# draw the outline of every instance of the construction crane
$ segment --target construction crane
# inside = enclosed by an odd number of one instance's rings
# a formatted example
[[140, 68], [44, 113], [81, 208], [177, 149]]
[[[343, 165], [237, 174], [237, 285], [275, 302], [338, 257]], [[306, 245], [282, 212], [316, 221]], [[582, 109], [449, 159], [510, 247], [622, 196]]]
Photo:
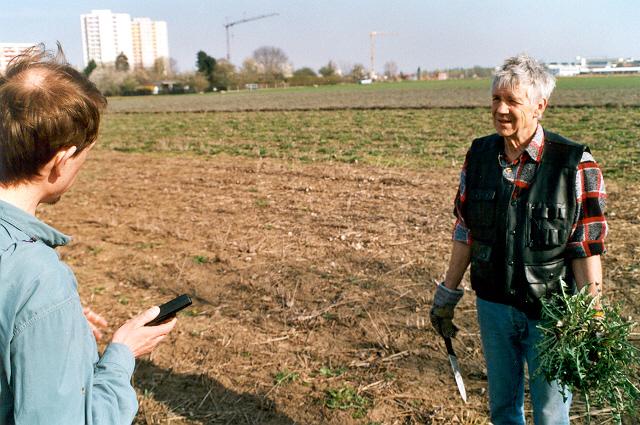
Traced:
[[229, 29], [233, 26], [239, 24], [257, 20], [266, 18], [278, 15], [278, 13], [272, 13], [270, 14], [265, 14], [253, 17], [243, 19], [231, 22], [225, 23], [226, 37], [227, 54], [226, 57], [227, 61], [230, 61], [230, 44]]
[[369, 33], [370, 39], [370, 67], [369, 76], [371, 79], [375, 79], [375, 38], [378, 36], [389, 36], [398, 35], [398, 33], [392, 32], [387, 32], [373, 31]]

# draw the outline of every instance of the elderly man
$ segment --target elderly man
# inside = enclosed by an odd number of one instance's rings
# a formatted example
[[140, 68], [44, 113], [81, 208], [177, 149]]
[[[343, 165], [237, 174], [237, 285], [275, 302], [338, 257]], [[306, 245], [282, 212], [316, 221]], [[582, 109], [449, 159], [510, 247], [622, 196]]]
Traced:
[[437, 287], [431, 312], [431, 321], [436, 330], [445, 337], [454, 337], [457, 330], [452, 321], [455, 307], [464, 293], [458, 287], [469, 263], [471, 284], [477, 296], [477, 312], [488, 376], [491, 420], [493, 424], [524, 424], [524, 362], [528, 365], [530, 391], [535, 424], [568, 424], [571, 395], [564, 399], [556, 382], [549, 383], [535, 373], [538, 365], [536, 347], [541, 337], [537, 326], [541, 310], [540, 299], [559, 291], [561, 278], [595, 294], [601, 292], [602, 276], [600, 254], [604, 253], [604, 239], [608, 230], [604, 215], [605, 190], [601, 172], [587, 148], [542, 128], [540, 122], [556, 82], [543, 65], [527, 55], [508, 58], [496, 71], [492, 87], [492, 113], [496, 134], [474, 140], [467, 154], [455, 203], [456, 221], [450, 262], [444, 281]]
[[158, 315], [160, 308], [154, 307], [131, 319], [116, 331], [101, 358], [92, 332], [99, 334], [97, 327], [106, 323], [98, 316], [82, 308], [74, 275], [70, 268], [60, 260], [54, 249], [69, 242], [69, 237], [40, 221], [35, 217], [38, 204], [57, 202], [72, 185], [96, 140], [102, 110], [107, 102], [93, 84], [71, 66], [37, 49], [12, 60], [0, 84], [0, 424], [131, 424], [137, 410], [136, 394], [131, 384], [135, 358], [152, 351], [175, 325], [176, 319], [157, 326], [144, 326]]

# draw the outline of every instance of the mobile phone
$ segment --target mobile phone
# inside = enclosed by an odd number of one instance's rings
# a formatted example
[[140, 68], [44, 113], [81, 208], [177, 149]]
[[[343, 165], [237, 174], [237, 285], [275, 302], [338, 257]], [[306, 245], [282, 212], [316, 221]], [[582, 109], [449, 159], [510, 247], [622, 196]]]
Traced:
[[162, 323], [174, 317], [175, 317], [176, 313], [181, 310], [192, 304], [191, 298], [187, 295], [183, 294], [165, 303], [160, 306], [160, 313], [156, 318], [145, 324], [145, 326], [154, 326]]

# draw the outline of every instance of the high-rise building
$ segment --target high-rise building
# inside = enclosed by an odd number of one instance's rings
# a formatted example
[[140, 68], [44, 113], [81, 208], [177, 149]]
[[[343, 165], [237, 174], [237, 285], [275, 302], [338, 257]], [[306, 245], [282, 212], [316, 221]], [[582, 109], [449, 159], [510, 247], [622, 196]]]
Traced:
[[94, 10], [89, 14], [85, 14], [81, 15], [81, 21], [83, 52], [83, 56], [85, 67], [92, 59], [98, 64], [114, 64], [118, 55], [123, 52], [130, 61], [133, 55], [132, 40], [131, 19], [129, 14], [121, 13], [113, 13], [109, 10]]
[[30, 48], [35, 46], [37, 43], [0, 43], [0, 73], [4, 73], [6, 69], [8, 64], [14, 57], [19, 55], [24, 52]]
[[140, 67], [149, 68], [154, 66], [157, 59], [161, 58], [168, 62], [169, 55], [167, 25], [165, 21], [153, 21], [148, 18], [144, 17], [142, 18], [134, 18], [132, 23], [133, 55], [133, 63], [135, 67]]
[[81, 15], [81, 21], [83, 52], [83, 56], [85, 67], [92, 59], [98, 64], [114, 64], [118, 55], [125, 53], [131, 68], [152, 68], [158, 59], [163, 59], [168, 66], [169, 55], [167, 26], [165, 21], [153, 21], [148, 18], [136, 18], [132, 20], [129, 14], [123, 13], [113, 13], [109, 10], [94, 10], [90, 13]]

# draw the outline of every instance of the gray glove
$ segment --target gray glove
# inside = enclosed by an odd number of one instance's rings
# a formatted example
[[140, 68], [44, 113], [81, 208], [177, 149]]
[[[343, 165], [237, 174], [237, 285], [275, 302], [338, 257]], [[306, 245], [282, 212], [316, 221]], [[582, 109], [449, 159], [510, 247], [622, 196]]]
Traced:
[[440, 335], [446, 338], [455, 337], [458, 329], [452, 322], [454, 315], [454, 309], [464, 294], [464, 290], [452, 290], [446, 287], [442, 281], [437, 287], [434, 297], [433, 303], [430, 312], [430, 319], [433, 327]]

